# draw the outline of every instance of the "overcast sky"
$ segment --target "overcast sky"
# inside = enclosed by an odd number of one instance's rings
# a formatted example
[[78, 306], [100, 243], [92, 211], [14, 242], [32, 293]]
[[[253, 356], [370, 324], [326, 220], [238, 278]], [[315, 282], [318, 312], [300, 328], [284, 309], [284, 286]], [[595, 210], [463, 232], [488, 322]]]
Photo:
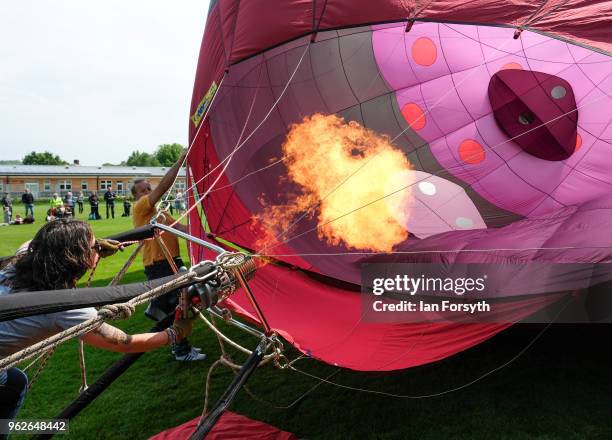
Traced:
[[69, 161], [80, 158], [81, 164], [94, 165], [125, 160], [133, 149], [151, 152], [160, 144], [177, 142], [186, 145], [190, 102], [198, 54], [208, 8], [209, 0], [182, 0], [173, 2], [158, 0], [105, 0], [100, 2], [69, 0], [20, 0], [1, 2], [0, 10], [0, 159], [21, 159], [27, 152], [48, 150]]

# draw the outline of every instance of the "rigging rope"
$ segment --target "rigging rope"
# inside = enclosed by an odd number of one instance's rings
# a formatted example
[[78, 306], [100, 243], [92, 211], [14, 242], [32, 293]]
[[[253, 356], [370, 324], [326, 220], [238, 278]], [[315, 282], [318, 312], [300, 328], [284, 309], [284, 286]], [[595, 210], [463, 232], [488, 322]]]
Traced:
[[81, 393], [88, 389], [87, 376], [84, 347], [84, 343], [82, 340], [78, 340], [79, 363], [81, 374], [81, 385], [79, 389], [79, 393]]
[[438, 392], [434, 393], [418, 395], [398, 394], [364, 388], [350, 386], [331, 381], [329, 380], [304, 371], [297, 368], [292, 365], [289, 366], [290, 369], [305, 376], [312, 378], [336, 387], [354, 391], [385, 396], [390, 397], [404, 399], [412, 399], [417, 400], [438, 397], [464, 389], [507, 367], [518, 359], [532, 346], [538, 341], [541, 337], [553, 324], [572, 301], [572, 294], [567, 296], [569, 299], [550, 322], [515, 355], [507, 361], [472, 380], [461, 385]]
[[[187, 152], [182, 160], [181, 164], [179, 169], [183, 167], [190, 152], [200, 132], [201, 128], [205, 125], [204, 123], [209, 113], [225, 79], [226, 74], [224, 73], [214, 94], [203, 116], [200, 121], [196, 131], [192, 140], [187, 149]], [[168, 191], [164, 200], [163, 199], [159, 206], [167, 204], [170, 191]], [[178, 172], [170, 186], [171, 189], [175, 184], [178, 177]], [[190, 190], [192, 188], [188, 188], [186, 192]]]
[[226, 158], [221, 161], [212, 169], [190, 187], [190, 189], [209, 176], [222, 165], [225, 164], [225, 166], [211, 185], [198, 200], [194, 202], [192, 206], [187, 209], [184, 213], [169, 226], [171, 227], [175, 225], [188, 215], [193, 209], [206, 198], [212, 189], [213, 189], [225, 172], [231, 160], [237, 151], [239, 151], [251, 138], [267, 120], [277, 106], [284, 95], [296, 74], [306, 54], [310, 48], [311, 42], [309, 41], [306, 45], [305, 49], [299, 59], [297, 64], [289, 78], [283, 89], [268, 111], [260, 122], [249, 134], [244, 140], [238, 143]]
[[204, 280], [214, 275], [216, 271], [211, 272], [198, 279], [193, 266], [191, 270], [166, 283], [160, 285], [144, 293], [133, 298], [127, 302], [103, 306], [98, 311], [98, 316], [90, 319], [54, 335], [48, 338], [0, 360], [0, 369], [7, 369], [17, 364], [22, 361], [29, 359], [50, 348], [55, 348], [60, 344], [72, 338], [81, 336], [96, 328], [103, 322], [108, 319], [124, 319], [132, 315], [136, 306], [174, 290], [183, 283], [192, 279]]
[[[277, 243], [277, 239], [292, 229], [301, 219], [305, 218], [309, 211], [318, 206], [324, 199], [335, 191], [346, 182], [373, 159], [375, 155], [366, 162], [341, 182], [320, 201], [307, 208], [305, 212], [294, 222], [287, 227], [273, 239], [270, 243], [256, 253], [263, 254], [266, 250], [289, 242], [304, 235], [308, 234], [364, 208], [394, 195], [430, 178], [431, 176], [424, 177], [413, 182], [396, 190], [375, 199], [343, 214], [324, 223], [281, 241]], [[606, 94], [602, 96], [574, 109], [560, 115], [548, 121], [522, 133], [514, 137], [501, 142], [489, 149], [493, 150], [502, 145], [539, 128], [577, 111], [581, 108], [591, 105], [607, 97]], [[448, 172], [455, 167], [450, 167], [432, 174], [432, 176], [437, 176], [444, 172]]]

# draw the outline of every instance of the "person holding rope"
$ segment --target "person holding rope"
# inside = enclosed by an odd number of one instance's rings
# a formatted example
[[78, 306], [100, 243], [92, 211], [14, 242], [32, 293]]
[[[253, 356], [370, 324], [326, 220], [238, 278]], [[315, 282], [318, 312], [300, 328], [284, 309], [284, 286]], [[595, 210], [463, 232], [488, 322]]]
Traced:
[[[137, 179], [132, 183], [131, 191], [136, 201], [133, 210], [133, 225], [137, 227], [149, 224], [153, 218], [157, 216], [156, 221], [168, 225], [174, 224], [175, 220], [166, 212], [157, 213], [156, 205], [162, 197], [172, 186], [188, 152], [184, 150], [178, 160], [168, 171], [154, 189], [146, 179]], [[142, 250], [145, 273], [149, 280], [165, 277], [173, 274], [175, 268], [180, 268], [184, 266], [180, 256], [180, 251], [177, 237], [170, 233], [165, 233], [153, 240], [145, 241]], [[152, 319], [159, 320], [173, 312], [178, 304], [178, 298], [179, 292], [175, 291], [152, 300], [145, 314]], [[184, 339], [179, 343], [172, 346], [172, 351], [177, 361], [200, 361], [206, 359], [206, 355], [198, 348], [192, 347], [188, 340]], [[184, 225], [177, 223], [173, 227], [184, 232], [188, 232]], [[173, 262], [168, 261], [167, 257], [172, 258]], [[168, 257], [163, 251], [167, 251]]]
[[[12, 261], [0, 273], [0, 295], [17, 294], [22, 291], [33, 291], [75, 288], [79, 279], [97, 264], [99, 258], [112, 255], [121, 248], [120, 243], [112, 240], [96, 239], [89, 225], [83, 221], [72, 219], [58, 219], [43, 226], [31, 242], [24, 244]], [[91, 307], [20, 318], [0, 323], [0, 358], [4, 358], [46, 338], [97, 316], [96, 308]], [[192, 321], [180, 319], [174, 322], [173, 326], [161, 332], [130, 335], [111, 325], [105, 323], [81, 337], [84, 342], [98, 348], [121, 353], [145, 352], [183, 340], [192, 333]], [[27, 376], [18, 368], [14, 367], [0, 371], [0, 419], [14, 420], [24, 400], [28, 386]], [[8, 438], [0, 433], [0, 439]]]
[[112, 191], [112, 187], [108, 186], [106, 191], [104, 195], [104, 199], [106, 204], [106, 219], [110, 218], [109, 217], [109, 211], [112, 218], [113, 220], [115, 214], [114, 210], [115, 204], [115, 199], [117, 198], [116, 193]]

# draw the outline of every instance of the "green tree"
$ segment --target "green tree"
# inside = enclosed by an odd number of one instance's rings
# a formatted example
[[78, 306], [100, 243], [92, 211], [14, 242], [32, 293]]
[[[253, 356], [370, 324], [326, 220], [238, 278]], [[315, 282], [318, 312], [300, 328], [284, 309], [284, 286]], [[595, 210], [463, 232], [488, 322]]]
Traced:
[[47, 151], [40, 153], [32, 151], [32, 152], [28, 154], [21, 160], [24, 165], [65, 165], [69, 163], [62, 159], [57, 155], [53, 155], [52, 153]]
[[160, 166], [158, 159], [152, 154], [135, 150], [130, 155], [125, 163], [128, 166]]
[[165, 144], [159, 145], [155, 153], [155, 156], [161, 165], [168, 167], [173, 165], [179, 158], [184, 148], [182, 145], [175, 143], [171, 144]]

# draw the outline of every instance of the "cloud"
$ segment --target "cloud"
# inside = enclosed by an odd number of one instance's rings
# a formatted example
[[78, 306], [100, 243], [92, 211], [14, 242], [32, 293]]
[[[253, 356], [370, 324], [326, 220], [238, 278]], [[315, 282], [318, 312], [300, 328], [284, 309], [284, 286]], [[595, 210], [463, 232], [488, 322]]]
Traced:
[[5, 158], [20, 158], [32, 149], [47, 148], [68, 160], [79, 158], [85, 164], [123, 161], [134, 147], [151, 151], [159, 144], [167, 142], [187, 143], [188, 113], [196, 65], [208, 7], [207, 1], [186, 0], [171, 2], [158, 0], [130, 1], [107, 0], [103, 2], [22, 0], [5, 4], [0, 21], [0, 149]]

